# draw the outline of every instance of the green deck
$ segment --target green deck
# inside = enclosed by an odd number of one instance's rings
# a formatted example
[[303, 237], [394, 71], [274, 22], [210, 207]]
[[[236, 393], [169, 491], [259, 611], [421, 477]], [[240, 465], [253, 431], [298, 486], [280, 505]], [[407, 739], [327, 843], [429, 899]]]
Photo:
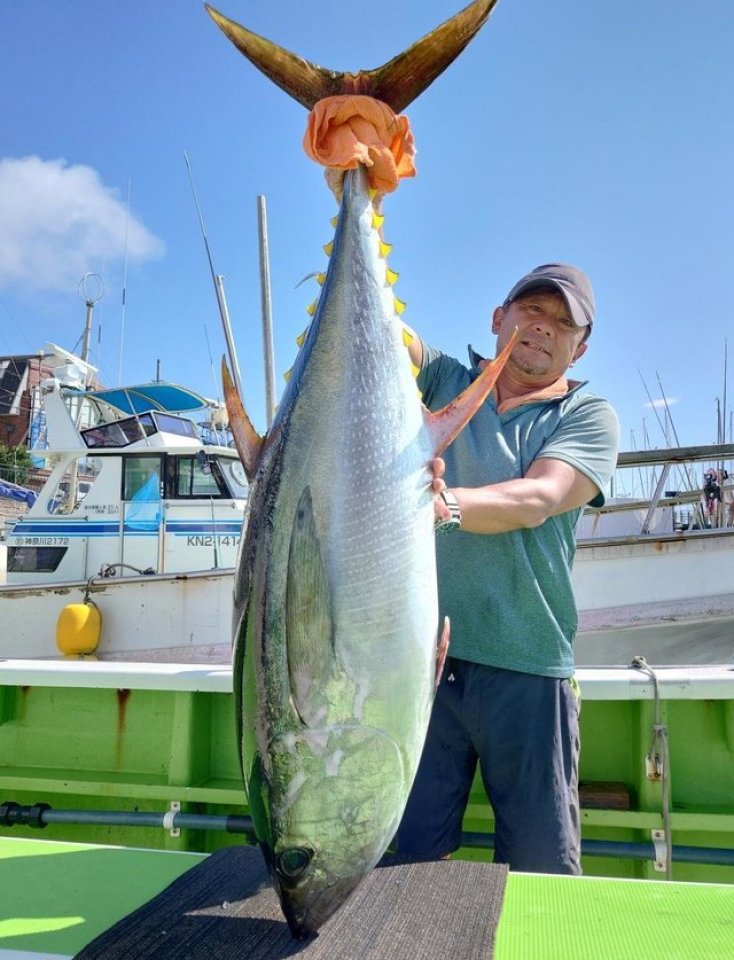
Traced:
[[[509, 874], [494, 960], [588, 960], [594, 956], [606, 960], [687, 960], [698, 955], [709, 960], [730, 960], [734, 954], [734, 887], [727, 885], [687, 884], [595, 878], [573, 878]], [[71, 956], [119, 918], [140, 906], [200, 860], [202, 855], [8, 838], [0, 838], [0, 888], [4, 893], [0, 919], [0, 960], [7, 956], [20, 960], [27, 951], [29, 957]]]
[[[143, 671], [138, 665], [65, 664], [35, 665], [14, 674], [7, 663], [0, 671], [0, 800], [30, 805], [44, 801], [57, 809], [165, 812], [174, 801], [184, 813], [221, 815], [247, 812], [235, 746], [231, 677], [227, 669], [163, 667]], [[660, 713], [668, 727], [671, 763], [671, 828], [673, 844], [721, 852], [734, 850], [734, 672], [722, 670], [717, 680], [666, 680]], [[662, 828], [662, 785], [645, 778], [645, 761], [654, 715], [651, 687], [643, 679], [599, 671], [583, 675], [581, 779], [596, 784], [612, 781], [624, 789], [628, 802], [626, 810], [603, 805], [582, 809], [583, 840], [651, 844], [651, 830]], [[159, 828], [51, 825], [42, 833], [19, 825], [0, 834], [71, 842], [100, 843], [208, 853], [237, 839], [222, 833], [184, 828], [178, 838]], [[586, 856], [583, 862], [585, 874], [655, 880], [660, 879], [651, 862], [613, 857]], [[733, 884], [734, 865], [675, 861], [673, 880]], [[477, 780], [464, 821], [465, 830], [481, 835], [493, 832], [492, 811]], [[488, 851], [464, 850], [462, 857], [489, 857]]]

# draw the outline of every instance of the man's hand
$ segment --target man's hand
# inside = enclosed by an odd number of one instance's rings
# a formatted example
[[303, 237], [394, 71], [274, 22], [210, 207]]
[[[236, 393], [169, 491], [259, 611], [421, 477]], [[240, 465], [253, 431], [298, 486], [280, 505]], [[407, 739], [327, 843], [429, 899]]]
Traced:
[[431, 487], [434, 497], [434, 504], [435, 518], [436, 522], [451, 520], [451, 514], [447, 505], [440, 495], [446, 488], [446, 484], [443, 478], [445, 471], [445, 463], [442, 458], [437, 457], [427, 465], [433, 474]]

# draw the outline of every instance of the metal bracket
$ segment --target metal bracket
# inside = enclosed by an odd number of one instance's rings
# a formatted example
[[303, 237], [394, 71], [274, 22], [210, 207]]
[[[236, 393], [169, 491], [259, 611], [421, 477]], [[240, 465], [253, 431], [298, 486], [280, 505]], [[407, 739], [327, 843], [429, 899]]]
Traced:
[[655, 755], [647, 754], [645, 758], [646, 772], [647, 779], [651, 781], [659, 781], [663, 779], [663, 764], [660, 755], [656, 753]]
[[651, 835], [655, 850], [654, 870], [657, 872], [665, 872], [667, 869], [667, 847], [665, 831], [660, 829], [652, 829]]
[[164, 814], [163, 823], [163, 827], [168, 830], [171, 837], [176, 838], [180, 837], [180, 828], [174, 826], [174, 817], [181, 811], [181, 803], [178, 801], [170, 801], [169, 810]]

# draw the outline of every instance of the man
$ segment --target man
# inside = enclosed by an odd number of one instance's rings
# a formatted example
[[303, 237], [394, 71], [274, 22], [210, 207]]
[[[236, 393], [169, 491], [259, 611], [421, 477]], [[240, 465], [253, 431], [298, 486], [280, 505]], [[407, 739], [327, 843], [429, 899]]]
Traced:
[[[451, 645], [435, 703], [423, 757], [397, 838], [399, 852], [430, 858], [445, 857], [460, 846], [461, 825], [477, 763], [495, 814], [495, 859], [516, 870], [579, 874], [580, 842], [578, 798], [578, 699], [573, 678], [573, 642], [578, 620], [570, 581], [577, 521], [585, 504], [600, 505], [616, 462], [619, 429], [616, 415], [607, 402], [581, 390], [582, 384], [565, 379], [566, 371], [585, 353], [596, 310], [591, 284], [582, 270], [563, 264], [547, 264], [522, 277], [491, 317], [498, 353], [517, 327], [519, 337], [494, 391], [445, 454], [445, 488], [437, 498], [437, 521], [460, 520], [460, 530], [437, 537], [440, 612], [451, 618]], [[416, 336], [409, 348], [426, 405], [435, 410], [451, 400], [472, 380], [487, 361], [470, 351], [471, 368], [425, 345]], [[439, 477], [444, 463], [434, 465]]]

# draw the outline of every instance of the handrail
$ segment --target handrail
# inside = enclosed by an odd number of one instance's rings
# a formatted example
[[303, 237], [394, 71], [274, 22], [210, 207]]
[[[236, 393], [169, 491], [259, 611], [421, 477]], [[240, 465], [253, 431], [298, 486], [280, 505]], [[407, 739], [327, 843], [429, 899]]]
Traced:
[[631, 467], [651, 465], [663, 463], [698, 462], [709, 460], [734, 460], [734, 444], [713, 444], [711, 445], [664, 448], [647, 450], [620, 452], [617, 461], [617, 467]]

